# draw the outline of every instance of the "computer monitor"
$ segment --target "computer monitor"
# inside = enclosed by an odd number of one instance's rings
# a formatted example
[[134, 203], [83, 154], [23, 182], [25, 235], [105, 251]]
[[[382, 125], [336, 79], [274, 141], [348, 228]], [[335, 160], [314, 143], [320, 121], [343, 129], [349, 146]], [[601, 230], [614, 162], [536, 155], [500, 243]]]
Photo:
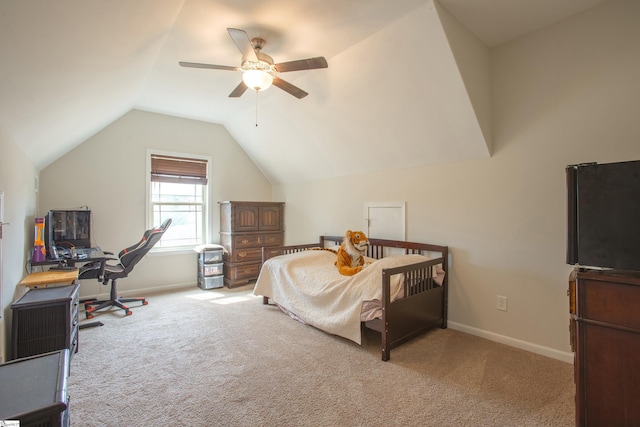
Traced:
[[91, 223], [91, 211], [87, 209], [83, 210], [52, 210], [48, 212], [45, 221], [45, 236], [46, 240], [45, 244], [50, 257], [57, 258], [52, 252], [53, 246], [64, 248], [89, 248], [92, 246]]

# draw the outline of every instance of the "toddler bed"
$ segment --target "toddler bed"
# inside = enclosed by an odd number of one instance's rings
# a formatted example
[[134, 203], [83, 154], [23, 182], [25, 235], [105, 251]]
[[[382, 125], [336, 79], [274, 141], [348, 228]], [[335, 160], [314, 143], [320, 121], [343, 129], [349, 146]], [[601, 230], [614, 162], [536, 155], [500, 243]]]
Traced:
[[380, 239], [369, 239], [370, 245], [367, 252], [367, 257], [370, 264], [353, 276], [341, 276], [334, 264], [337, 255], [329, 251], [311, 250], [340, 244], [343, 236], [320, 236], [320, 243], [263, 248], [263, 264], [254, 289], [254, 295], [263, 296], [263, 304], [271, 301], [294, 318], [330, 333], [361, 343], [361, 324], [381, 333], [382, 360], [389, 361], [391, 349], [436, 326], [447, 328], [448, 247], [430, 244]]

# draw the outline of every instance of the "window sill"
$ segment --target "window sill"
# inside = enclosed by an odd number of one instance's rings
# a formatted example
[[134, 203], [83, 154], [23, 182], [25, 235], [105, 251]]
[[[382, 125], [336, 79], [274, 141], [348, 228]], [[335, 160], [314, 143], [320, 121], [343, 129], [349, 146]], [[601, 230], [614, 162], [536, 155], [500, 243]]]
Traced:
[[192, 254], [196, 253], [194, 247], [179, 247], [159, 248], [155, 248], [149, 251], [149, 255], [152, 256], [178, 255], [188, 254]]

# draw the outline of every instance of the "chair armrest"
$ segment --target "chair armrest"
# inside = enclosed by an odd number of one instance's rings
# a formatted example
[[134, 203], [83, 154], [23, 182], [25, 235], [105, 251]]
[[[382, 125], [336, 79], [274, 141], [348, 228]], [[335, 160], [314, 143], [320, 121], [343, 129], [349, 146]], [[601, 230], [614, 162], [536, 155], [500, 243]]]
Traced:
[[100, 266], [97, 278], [98, 281], [104, 283], [103, 278], [104, 280], [104, 272], [106, 267], [106, 263], [107, 259], [105, 257], [104, 259], [100, 261]]

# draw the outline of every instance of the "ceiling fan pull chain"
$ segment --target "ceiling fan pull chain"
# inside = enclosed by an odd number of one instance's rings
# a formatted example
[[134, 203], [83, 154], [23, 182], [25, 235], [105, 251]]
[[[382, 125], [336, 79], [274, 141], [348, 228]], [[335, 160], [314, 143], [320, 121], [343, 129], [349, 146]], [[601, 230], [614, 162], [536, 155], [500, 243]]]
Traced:
[[255, 105], [255, 125], [257, 128], [258, 124], [258, 95], [259, 91], [256, 91], [256, 95], [255, 99], [256, 104]]

